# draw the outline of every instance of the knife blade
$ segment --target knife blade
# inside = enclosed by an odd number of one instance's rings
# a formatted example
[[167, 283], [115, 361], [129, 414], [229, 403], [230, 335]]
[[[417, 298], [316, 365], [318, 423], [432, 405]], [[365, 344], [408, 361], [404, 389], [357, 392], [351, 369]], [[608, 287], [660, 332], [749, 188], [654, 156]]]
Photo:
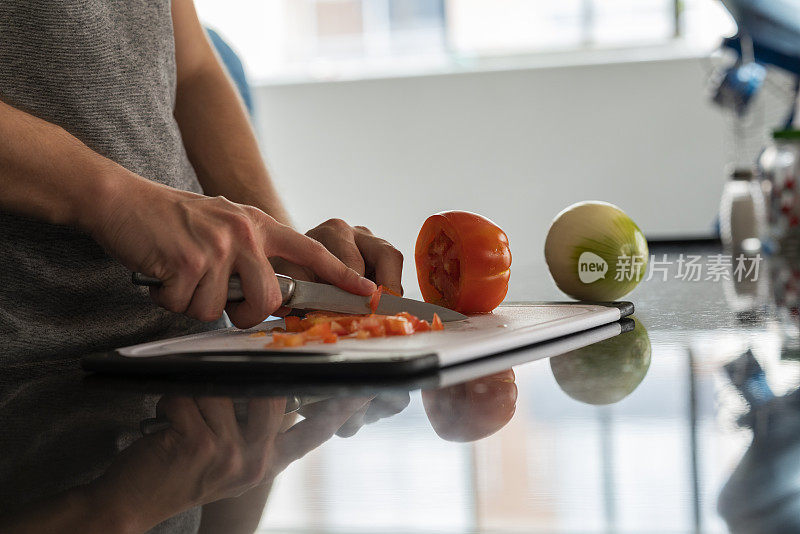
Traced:
[[[371, 314], [370, 303], [371, 297], [353, 294], [332, 285], [298, 280], [278, 274], [277, 277], [283, 298], [282, 305], [293, 309], [320, 310], [353, 314]], [[421, 319], [431, 321], [435, 312], [443, 322], [457, 321], [467, 319], [467, 316], [447, 308], [416, 300], [382, 293], [376, 313], [383, 315], [393, 315], [405, 311]], [[232, 275], [229, 281], [228, 302], [238, 302], [244, 300], [240, 278], [236, 275]], [[132, 273], [133, 284], [145, 286], [160, 286], [163, 282], [156, 278], [144, 276], [140, 273]]]

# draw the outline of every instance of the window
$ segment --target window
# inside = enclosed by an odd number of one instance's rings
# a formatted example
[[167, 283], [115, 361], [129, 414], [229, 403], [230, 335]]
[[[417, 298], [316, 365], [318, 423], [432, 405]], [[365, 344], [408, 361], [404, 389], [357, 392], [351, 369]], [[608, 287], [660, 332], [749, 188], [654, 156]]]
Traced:
[[733, 25], [718, 0], [226, 0], [195, 0], [202, 20], [219, 31], [240, 53], [252, 77], [256, 80], [297, 76], [301, 77], [334, 78], [372, 72], [428, 70], [478, 58], [593, 48], [612, 48], [660, 45], [678, 39], [691, 42], [704, 42], [709, 48], [722, 34], [733, 33]]

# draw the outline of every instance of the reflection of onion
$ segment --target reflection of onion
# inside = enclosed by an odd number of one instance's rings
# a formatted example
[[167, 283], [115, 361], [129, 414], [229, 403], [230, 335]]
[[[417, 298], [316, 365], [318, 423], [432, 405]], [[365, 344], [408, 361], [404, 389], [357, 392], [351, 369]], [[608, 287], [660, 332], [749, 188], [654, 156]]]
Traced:
[[597, 201], [575, 203], [558, 214], [550, 226], [545, 243], [545, 258], [555, 283], [564, 293], [578, 300], [611, 301], [618, 299], [633, 290], [645, 274], [649, 251], [645, 237], [633, 220], [619, 208], [609, 203]]
[[517, 393], [514, 371], [509, 369], [505, 371], [446, 388], [421, 392], [423, 404], [430, 423], [437, 434], [445, 440], [460, 442], [473, 441], [484, 438], [494, 433], [507, 424], [514, 415]]
[[640, 321], [636, 320], [636, 325], [633, 331], [621, 334], [613, 338], [551, 358], [550, 365], [556, 381], [564, 392], [574, 399], [589, 404], [600, 405], [618, 402], [635, 390], [646, 374], [650, 365], [651, 349], [649, 337], [646, 330]]

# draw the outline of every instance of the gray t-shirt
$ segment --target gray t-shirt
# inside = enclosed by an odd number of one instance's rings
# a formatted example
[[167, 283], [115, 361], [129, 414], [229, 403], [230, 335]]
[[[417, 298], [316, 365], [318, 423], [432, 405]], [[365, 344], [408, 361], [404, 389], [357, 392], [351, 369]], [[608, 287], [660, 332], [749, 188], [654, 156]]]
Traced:
[[[0, 0], [0, 101], [63, 127], [92, 149], [144, 177], [183, 190], [202, 192], [187, 155], [173, 114], [176, 92], [174, 41], [169, 0]], [[200, 323], [155, 307], [145, 289], [132, 286], [129, 273], [94, 241], [76, 230], [0, 212], [0, 357], [3, 361], [45, 359], [56, 353], [64, 355], [117, 347], [142, 340], [213, 328], [221, 325]]]

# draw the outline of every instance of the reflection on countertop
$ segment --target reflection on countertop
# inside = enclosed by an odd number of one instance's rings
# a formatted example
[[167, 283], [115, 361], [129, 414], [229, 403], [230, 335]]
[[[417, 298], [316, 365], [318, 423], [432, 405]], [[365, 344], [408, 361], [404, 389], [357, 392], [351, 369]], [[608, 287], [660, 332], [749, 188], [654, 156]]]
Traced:
[[[797, 487], [800, 366], [797, 317], [769, 300], [762, 287], [736, 288], [724, 281], [691, 282], [671, 278], [646, 281], [629, 297], [637, 304], [634, 329], [619, 336], [544, 359], [533, 349], [525, 349], [474, 367], [389, 383], [215, 382], [109, 379], [83, 375], [75, 359], [46, 361], [6, 369], [0, 380], [0, 420], [6, 430], [0, 440], [1, 508], [6, 517], [20, 516], [24, 504], [58, 496], [76, 487], [100, 487], [104, 496], [137, 486], [137, 510], [162, 532], [194, 532], [203, 520], [208, 531], [230, 520], [260, 532], [690, 532], [715, 533], [796, 532], [800, 495]], [[206, 486], [205, 494], [190, 491], [198, 466], [209, 464], [189, 429], [184, 440], [169, 442], [171, 454], [152, 457], [151, 451], [164, 451], [163, 433], [177, 431], [193, 421], [208, 426], [217, 436], [240, 431], [245, 444], [261, 438], [260, 454], [249, 453], [247, 462], [265, 483], [245, 494], [240, 508], [209, 504], [200, 515], [202, 500], [236, 494], [256, 482], [239, 472], [238, 485]], [[535, 288], [549, 281], [523, 275], [518, 267], [512, 299], [531, 301], [557, 297]], [[167, 427], [143, 437], [140, 423], [154, 418]], [[238, 472], [225, 462], [208, 480]], [[149, 511], [142, 494], [156, 497], [160, 505]], [[671, 248], [662, 252], [670, 257], [695, 251]], [[698, 252], [710, 257], [720, 250], [704, 248]]]

